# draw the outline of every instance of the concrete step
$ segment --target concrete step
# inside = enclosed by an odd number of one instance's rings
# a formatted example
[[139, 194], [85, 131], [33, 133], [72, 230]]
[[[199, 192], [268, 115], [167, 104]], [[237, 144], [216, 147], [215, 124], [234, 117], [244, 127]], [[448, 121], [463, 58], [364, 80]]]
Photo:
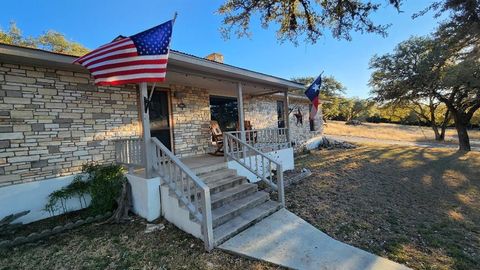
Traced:
[[236, 170], [228, 169], [229, 168], [225, 169], [218, 170], [203, 174], [199, 174], [198, 177], [204, 181], [206, 183], [213, 181], [230, 177], [237, 176]]
[[197, 175], [205, 173], [207, 173], [227, 168], [227, 163], [225, 162], [220, 162], [219, 163], [212, 165], [208, 165], [206, 166], [194, 167], [190, 169]]
[[225, 204], [238, 199], [254, 193], [256, 192], [258, 188], [256, 184], [245, 183], [234, 187], [211, 195], [211, 206], [212, 210], [222, 206]]
[[213, 194], [224, 191], [224, 190], [232, 188], [236, 186], [241, 185], [248, 182], [246, 178], [242, 176], [233, 176], [231, 177], [222, 179], [214, 181], [211, 181], [206, 183], [207, 185], [210, 189], [210, 194], [214, 195]]
[[269, 198], [269, 194], [265, 192], [261, 191], [256, 192], [247, 196], [231, 202], [213, 210], [212, 212], [213, 226], [214, 228], [219, 226], [238, 215], [243, 211], [245, 211], [267, 201]]
[[268, 216], [279, 209], [280, 207], [279, 203], [269, 200], [255, 207], [242, 212], [239, 215], [225, 223], [215, 228], [213, 233], [214, 237], [215, 245], [217, 246], [248, 227], [253, 224]]

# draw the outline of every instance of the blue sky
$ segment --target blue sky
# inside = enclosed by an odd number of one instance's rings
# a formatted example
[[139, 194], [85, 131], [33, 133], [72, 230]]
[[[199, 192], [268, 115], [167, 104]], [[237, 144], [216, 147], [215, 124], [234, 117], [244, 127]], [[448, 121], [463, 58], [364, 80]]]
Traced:
[[269, 29], [262, 29], [255, 21], [252, 30], [253, 34], [251, 38], [223, 40], [218, 30], [221, 25], [221, 16], [214, 13], [223, 1], [219, 0], [200, 1], [190, 0], [136, 0], [135, 6], [131, 6], [132, 1], [98, 1], [88, 0], [78, 1], [52, 0], [48, 1], [34, 0], [19, 0], [2, 2], [2, 15], [0, 19], [0, 27], [7, 29], [9, 21], [14, 20], [26, 35], [36, 36], [49, 29], [53, 29], [63, 33], [70, 39], [81, 43], [91, 49], [110, 41], [119, 34], [130, 35], [151, 27], [171, 18], [176, 10], [179, 14], [174, 29], [172, 48], [199, 56], [205, 56], [212, 52], [220, 52], [224, 55], [226, 63], [286, 78], [301, 76], [316, 76], [322, 71], [327, 75], [333, 75], [347, 87], [347, 96], [367, 97], [369, 92], [368, 81], [370, 74], [368, 67], [369, 59], [375, 54], [381, 54], [391, 51], [395, 45], [413, 35], [424, 35], [433, 31], [437, 24], [431, 13], [412, 21], [411, 15], [429, 5], [431, 1], [419, 0], [406, 0], [400, 14], [392, 7], [387, 5], [372, 17], [378, 23], [391, 24], [388, 37], [384, 38], [378, 35], [352, 33], [353, 41], [340, 41], [333, 39], [329, 32], [314, 45], [301, 42], [297, 47], [290, 43], [280, 44], [275, 38], [276, 25], [271, 25]]

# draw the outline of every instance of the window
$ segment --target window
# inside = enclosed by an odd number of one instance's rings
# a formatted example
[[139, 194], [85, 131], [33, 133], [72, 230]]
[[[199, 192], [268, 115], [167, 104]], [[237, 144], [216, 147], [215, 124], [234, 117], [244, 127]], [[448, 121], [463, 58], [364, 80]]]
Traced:
[[231, 131], [235, 131], [237, 126], [238, 118], [238, 113], [237, 100], [236, 98], [215, 96], [210, 96], [210, 100], [211, 120], [217, 121], [220, 127], [223, 132]]
[[285, 128], [285, 123], [284, 116], [285, 118], [284, 107], [284, 102], [282, 101], [277, 101], [277, 124], [278, 128]]

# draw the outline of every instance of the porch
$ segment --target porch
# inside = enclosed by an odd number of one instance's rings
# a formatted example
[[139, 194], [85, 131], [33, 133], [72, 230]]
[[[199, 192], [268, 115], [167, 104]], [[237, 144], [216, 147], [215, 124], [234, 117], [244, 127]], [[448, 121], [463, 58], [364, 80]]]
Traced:
[[[161, 215], [185, 231], [203, 240], [209, 250], [254, 223], [284, 206], [283, 183], [283, 170], [293, 169], [293, 150], [288, 140], [286, 129], [266, 129], [241, 132], [224, 132], [224, 156], [204, 155], [179, 158], [156, 138], [151, 138], [149, 146], [151, 152], [147, 155], [143, 139], [118, 140], [115, 144], [117, 163], [122, 164], [129, 168], [128, 178], [132, 188], [134, 207], [146, 212], [140, 215], [153, 219]], [[152, 174], [146, 175], [147, 157], [152, 165]], [[261, 190], [256, 183], [260, 181], [266, 183]], [[152, 213], [152, 209], [157, 213]]]

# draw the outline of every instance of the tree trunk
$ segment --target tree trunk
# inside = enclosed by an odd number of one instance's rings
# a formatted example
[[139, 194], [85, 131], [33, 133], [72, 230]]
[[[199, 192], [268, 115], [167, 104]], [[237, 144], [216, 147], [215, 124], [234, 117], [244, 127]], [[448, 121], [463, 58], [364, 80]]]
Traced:
[[435, 124], [431, 124], [431, 127], [434, 132], [435, 136], [435, 141], [444, 141], [444, 133], [442, 137], [442, 135], [438, 128], [439, 127]]
[[467, 127], [469, 122], [463, 115], [459, 115], [459, 113], [458, 113], [454, 115], [455, 123], [455, 125], [457, 132], [459, 143], [459, 150], [462, 151], [471, 151], [471, 148], [468, 134]]
[[442, 126], [441, 129], [439, 136], [437, 141], [445, 141], [446, 126]]

